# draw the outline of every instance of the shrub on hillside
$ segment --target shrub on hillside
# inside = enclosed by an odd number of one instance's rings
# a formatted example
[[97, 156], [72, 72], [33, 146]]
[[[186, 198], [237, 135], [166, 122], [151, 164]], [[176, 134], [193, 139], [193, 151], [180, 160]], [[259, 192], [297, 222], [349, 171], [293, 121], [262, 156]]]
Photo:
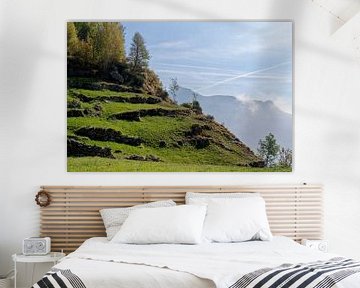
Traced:
[[208, 114], [205, 116], [207, 120], [211, 120], [211, 121], [215, 120], [214, 116], [209, 114]]
[[191, 109], [192, 108], [192, 104], [190, 103], [182, 103], [181, 106], [187, 108]]
[[67, 103], [67, 108], [76, 109], [80, 109], [81, 107], [81, 103], [80, 101], [76, 99], [71, 99], [73, 100], [69, 100]]
[[168, 95], [166, 91], [164, 91], [162, 84], [159, 78], [154, 71], [153, 71], [149, 69], [145, 69], [143, 74], [144, 76], [144, 82], [142, 88], [145, 93], [152, 95], [162, 97], [160, 98], [165, 99], [169, 96]]

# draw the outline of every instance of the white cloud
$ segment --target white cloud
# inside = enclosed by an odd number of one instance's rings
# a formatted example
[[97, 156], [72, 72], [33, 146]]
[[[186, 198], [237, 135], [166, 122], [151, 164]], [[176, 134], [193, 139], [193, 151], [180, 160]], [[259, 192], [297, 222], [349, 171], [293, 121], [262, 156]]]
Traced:
[[287, 113], [292, 114], [292, 101], [288, 99], [284, 99], [284, 97], [275, 97], [274, 101], [273, 99], [274, 105], [275, 105], [281, 110]]
[[235, 77], [236, 72], [237, 73], [239, 73], [240, 72], [236, 70], [232, 70], [215, 67], [208, 66], [190, 65], [181, 64], [165, 63], [157, 62], [156, 65], [165, 66], [175, 67], [184, 68], [194, 69], [209, 70], [216, 70], [225, 72], [229, 73], [233, 73]]
[[149, 48], [161, 48], [170, 49], [168, 48], [177, 49], [181, 49], [188, 48], [189, 46], [189, 45], [186, 41], [180, 40], [176, 40], [178, 41], [166, 41], [151, 45], [149, 45]]
[[248, 76], [266, 71], [271, 70], [284, 65], [289, 64], [289, 62], [284, 62], [272, 66], [245, 73], [220, 81], [219, 81], [208, 86], [205, 86], [199, 89], [196, 92], [214, 87], [224, 83], [228, 82], [241, 78], [248, 78]]
[[267, 75], [251, 75], [245, 78], [261, 79], [270, 80], [275, 80], [287, 83], [291, 83], [292, 81], [291, 77], [287, 76], [283, 76]]
[[[267, 100], [261, 99], [257, 99], [256, 97], [245, 94], [240, 94], [235, 96], [238, 100], [247, 104], [249, 108], [253, 113], [257, 111], [258, 109], [258, 101], [263, 101], [261, 102], [267, 101]], [[283, 97], [277, 96], [268, 100], [272, 101], [275, 106], [282, 111], [286, 113], [292, 114], [292, 101], [288, 100]]]
[[249, 95], [244, 94], [241, 94], [233, 96], [236, 98], [240, 101], [245, 102], [253, 101], [253, 97], [252, 99]]
[[157, 69], [157, 72], [167, 73], [176, 74], [194, 75], [199, 76], [199, 75], [210, 76], [218, 76], [225, 77], [234, 76], [234, 74], [229, 74], [212, 72], [196, 71], [189, 71], [179, 70], [173, 69], [175, 70], [167, 69]]

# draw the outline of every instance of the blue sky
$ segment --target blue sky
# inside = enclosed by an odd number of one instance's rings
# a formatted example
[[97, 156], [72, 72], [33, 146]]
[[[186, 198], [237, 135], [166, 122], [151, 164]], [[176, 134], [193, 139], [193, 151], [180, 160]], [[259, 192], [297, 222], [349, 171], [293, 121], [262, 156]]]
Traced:
[[292, 22], [145, 22], [141, 22], [121, 22], [125, 27], [127, 52], [134, 32], [140, 32], [143, 36], [151, 56], [150, 67], [156, 71], [163, 83], [167, 87], [171, 78], [177, 78], [179, 85], [193, 90], [203, 95], [231, 95], [245, 101], [256, 100], [272, 100], [280, 109], [291, 114], [292, 108]]

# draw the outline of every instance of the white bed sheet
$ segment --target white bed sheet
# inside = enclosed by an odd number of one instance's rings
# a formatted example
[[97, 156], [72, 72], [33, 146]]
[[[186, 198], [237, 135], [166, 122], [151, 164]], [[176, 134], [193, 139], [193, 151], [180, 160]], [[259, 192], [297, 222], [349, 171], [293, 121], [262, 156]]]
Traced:
[[[147, 288], [180, 287], [209, 288], [216, 287], [223, 288], [231, 286], [235, 280], [252, 271], [267, 267], [275, 267], [285, 263], [304, 263], [328, 259], [338, 256], [309, 249], [285, 237], [274, 237], [273, 241], [255, 241], [239, 243], [206, 243], [198, 245], [173, 245], [169, 244], [147, 245], [112, 244], [104, 238], [92, 238], [88, 240], [80, 247], [61, 261], [55, 268], [69, 269], [83, 280], [86, 288], [99, 287], [119, 287], [126, 288], [134, 287]], [[342, 280], [336, 287], [356, 288], [360, 286], [360, 277], [359, 273]]]
[[83, 259], [69, 258], [56, 265], [56, 268], [65, 269], [69, 269], [81, 279], [87, 288], [158, 288], [187, 288], [191, 287], [198, 288], [215, 288], [213, 281], [199, 278], [189, 273], [173, 271], [173, 270], [144, 265], [140, 265], [112, 262], [98, 261]]

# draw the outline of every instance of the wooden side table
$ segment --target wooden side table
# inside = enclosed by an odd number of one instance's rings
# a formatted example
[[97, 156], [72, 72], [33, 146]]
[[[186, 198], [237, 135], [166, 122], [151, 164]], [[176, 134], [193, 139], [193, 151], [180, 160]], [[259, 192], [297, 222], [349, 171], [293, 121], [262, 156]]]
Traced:
[[58, 263], [58, 261], [64, 257], [65, 257], [65, 253], [55, 252], [50, 252], [49, 254], [36, 256], [31, 256], [20, 254], [16, 254], [12, 255], [12, 257], [14, 264], [14, 273], [15, 271], [14, 280], [14, 288], [17, 288], [17, 263], [33, 263], [32, 273], [31, 278], [31, 285], [33, 285], [34, 270], [34, 266], [38, 263], [47, 263], [45, 262], [53, 263], [54, 265]]

